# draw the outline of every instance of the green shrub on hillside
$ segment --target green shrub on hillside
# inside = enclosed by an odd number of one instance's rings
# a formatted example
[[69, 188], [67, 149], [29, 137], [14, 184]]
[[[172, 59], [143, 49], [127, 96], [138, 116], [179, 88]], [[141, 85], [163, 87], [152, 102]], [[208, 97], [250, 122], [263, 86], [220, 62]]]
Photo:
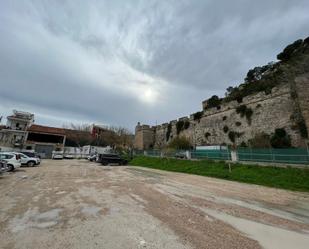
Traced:
[[272, 62], [268, 64], [263, 66], [259, 66], [249, 70], [245, 78], [243, 83], [238, 86], [234, 87], [228, 87], [226, 93], [226, 97], [220, 101], [223, 102], [227, 102], [236, 100], [239, 103], [241, 103], [243, 98], [249, 95], [254, 94], [260, 92], [265, 92], [265, 94], [270, 94], [273, 88], [281, 83], [290, 81], [294, 79], [295, 74], [303, 73], [308, 72], [309, 48], [309, 36], [305, 40], [298, 40], [287, 46], [277, 57], [280, 62]]
[[186, 120], [187, 121], [180, 120], [178, 121], [177, 121], [176, 125], [177, 135], [179, 135], [181, 131], [188, 129], [190, 125], [190, 122]]
[[176, 126], [177, 136], [183, 129], [184, 125], [184, 121], [180, 120], [178, 121], [177, 121]]
[[173, 124], [169, 123], [167, 128], [166, 137], [166, 141], [168, 141], [170, 137], [172, 129], [172, 125]]
[[204, 135], [207, 140], [210, 135], [211, 137], [211, 133], [207, 132], [204, 134]]
[[250, 125], [251, 121], [251, 116], [253, 115], [253, 111], [250, 107], [249, 109], [246, 105], [241, 105], [236, 108], [236, 113], [240, 114], [241, 117], [244, 117], [244, 115], [249, 123]]
[[229, 131], [229, 127], [225, 125], [223, 128], [224, 133], [227, 133]]
[[203, 115], [203, 111], [199, 112], [197, 112], [193, 114], [193, 118], [194, 120], [198, 120], [199, 121]]
[[300, 39], [298, 40], [297, 40], [293, 43], [287, 46], [282, 52], [277, 55], [277, 59], [283, 61], [288, 61], [298, 49], [302, 46], [304, 40]]
[[191, 144], [189, 140], [185, 137], [181, 136], [179, 138], [179, 136], [172, 139], [172, 140], [168, 145], [168, 147], [173, 149], [180, 150], [187, 150], [191, 148]]
[[184, 120], [184, 128], [185, 130], [189, 128], [190, 127], [190, 123], [187, 119], [185, 122]]
[[303, 138], [307, 139], [308, 137], [308, 132], [306, 124], [304, 120], [305, 119], [301, 119], [298, 123], [297, 125], [298, 125], [299, 130], [302, 137]]
[[236, 135], [237, 134], [233, 131], [230, 131], [228, 134], [228, 136], [229, 138], [232, 143], [235, 143]]
[[212, 97], [207, 100], [207, 108], [205, 109], [210, 108], [217, 107], [215, 108], [220, 109], [221, 100], [218, 96], [214, 95]]
[[290, 148], [291, 146], [291, 141], [290, 136], [286, 133], [285, 129], [281, 128], [277, 128], [279, 129], [276, 129], [274, 134], [271, 137], [270, 142], [272, 147], [275, 148]]

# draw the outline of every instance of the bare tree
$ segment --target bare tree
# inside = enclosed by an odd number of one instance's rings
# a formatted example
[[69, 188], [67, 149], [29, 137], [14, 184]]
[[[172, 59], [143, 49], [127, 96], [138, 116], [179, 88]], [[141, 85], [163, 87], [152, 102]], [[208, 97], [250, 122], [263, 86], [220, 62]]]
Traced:
[[93, 137], [92, 137], [90, 132], [91, 130], [91, 125], [85, 124], [75, 124], [71, 123], [70, 125], [63, 125], [63, 126], [65, 130], [67, 142], [65, 143], [67, 144], [81, 148], [82, 146], [91, 144], [93, 141]]
[[110, 126], [102, 127], [100, 132], [94, 136], [91, 134], [92, 130], [91, 129], [92, 125], [86, 124], [74, 124], [72, 123], [68, 125], [63, 125], [66, 131], [68, 143], [72, 142], [76, 146], [81, 147], [88, 144], [99, 146], [106, 146], [108, 145], [114, 148], [121, 148], [125, 149], [133, 147], [133, 134], [127, 129], [123, 127], [114, 126]]

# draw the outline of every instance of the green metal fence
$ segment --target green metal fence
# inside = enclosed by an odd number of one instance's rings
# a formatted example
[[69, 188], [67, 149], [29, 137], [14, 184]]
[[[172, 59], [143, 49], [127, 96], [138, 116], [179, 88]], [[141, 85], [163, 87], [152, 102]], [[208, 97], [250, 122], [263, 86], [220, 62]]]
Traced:
[[148, 156], [160, 157], [161, 155], [161, 151], [159, 150], [150, 150], [146, 151], [146, 152]]
[[292, 149], [262, 149], [242, 148], [238, 148], [237, 150], [238, 160], [241, 161], [267, 162], [279, 163], [302, 164], [309, 164], [309, 154], [307, 149], [298, 148]]
[[[237, 155], [238, 161], [264, 162], [271, 163], [281, 163], [298, 164], [302, 164], [309, 165], [309, 154], [308, 150], [304, 148], [282, 149], [263, 149], [241, 148], [237, 148]], [[191, 157], [193, 159], [203, 159], [226, 160], [231, 160], [231, 151], [227, 149], [223, 149], [219, 150], [194, 150], [190, 151]], [[181, 155], [185, 155], [187, 153], [184, 151], [172, 151], [148, 150], [146, 151], [135, 151], [135, 155], [144, 155], [156, 157], [164, 156], [167, 157], [181, 157]]]
[[206, 159], [223, 160], [230, 160], [230, 151], [226, 149], [227, 150], [197, 150], [191, 151], [191, 158], [198, 159]]
[[134, 153], [132, 153], [136, 156], [139, 156], [144, 155], [144, 151], [142, 150], [134, 150]]

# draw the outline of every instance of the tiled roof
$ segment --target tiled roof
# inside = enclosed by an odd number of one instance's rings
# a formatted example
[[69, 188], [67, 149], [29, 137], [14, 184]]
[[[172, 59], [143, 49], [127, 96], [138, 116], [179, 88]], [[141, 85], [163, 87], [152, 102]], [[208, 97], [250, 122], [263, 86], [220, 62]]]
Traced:
[[65, 135], [65, 130], [63, 128], [59, 128], [46, 126], [38, 125], [34, 124], [30, 126], [27, 130], [31, 132], [42, 133], [48, 133], [52, 134]]

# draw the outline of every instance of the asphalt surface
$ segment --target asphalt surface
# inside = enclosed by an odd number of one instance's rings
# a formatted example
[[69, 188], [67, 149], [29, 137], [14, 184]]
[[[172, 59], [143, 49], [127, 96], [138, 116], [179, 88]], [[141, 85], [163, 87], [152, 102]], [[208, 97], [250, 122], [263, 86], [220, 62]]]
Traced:
[[247, 248], [291, 248], [296, 249], [309, 248], [309, 194], [275, 189], [198, 176], [168, 172], [129, 166], [102, 166], [82, 160], [63, 160], [57, 161], [45, 160], [40, 167], [22, 168], [12, 173], [6, 173], [0, 177], [0, 248], [67, 248], [159, 248]]

